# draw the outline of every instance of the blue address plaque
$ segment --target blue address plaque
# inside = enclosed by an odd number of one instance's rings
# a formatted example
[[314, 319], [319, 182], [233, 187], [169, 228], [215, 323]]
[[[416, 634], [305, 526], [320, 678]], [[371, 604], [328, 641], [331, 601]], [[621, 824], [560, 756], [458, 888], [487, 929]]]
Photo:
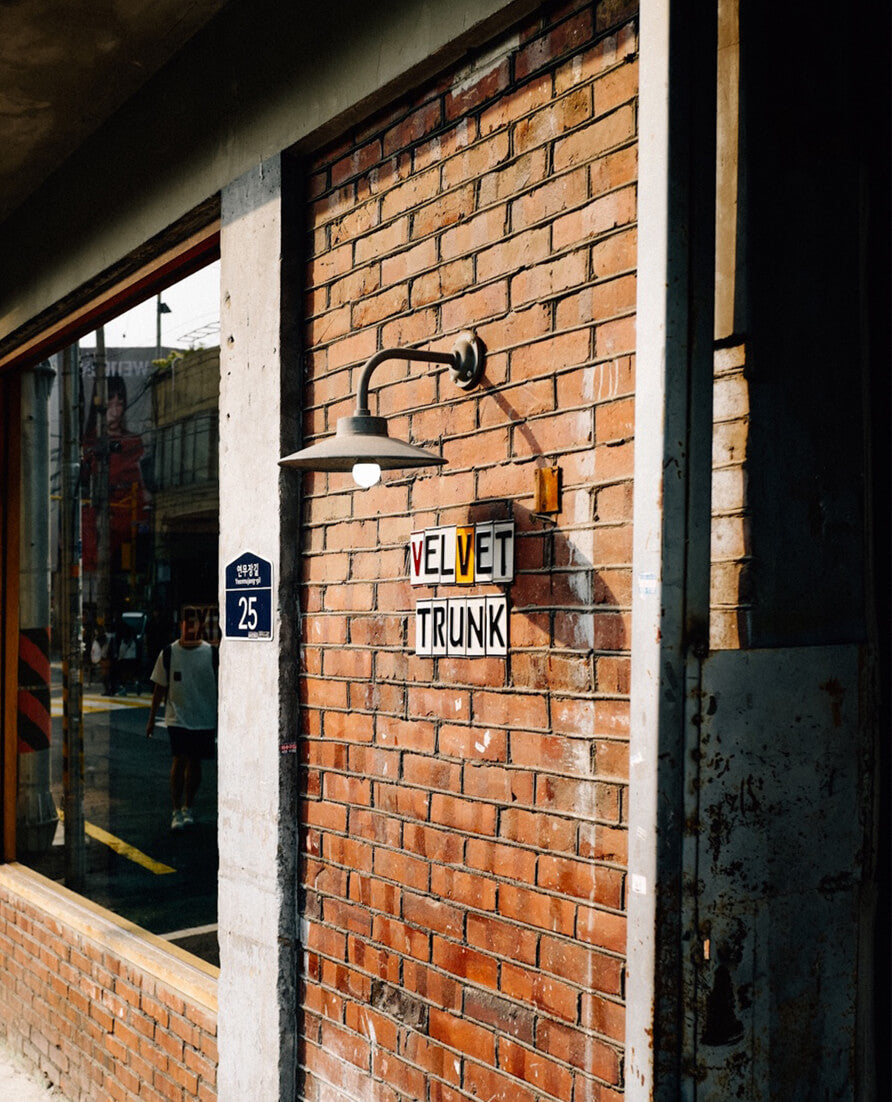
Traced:
[[272, 563], [251, 552], [245, 552], [225, 567], [225, 614], [224, 635], [225, 639], [272, 640], [272, 608], [273, 604]]

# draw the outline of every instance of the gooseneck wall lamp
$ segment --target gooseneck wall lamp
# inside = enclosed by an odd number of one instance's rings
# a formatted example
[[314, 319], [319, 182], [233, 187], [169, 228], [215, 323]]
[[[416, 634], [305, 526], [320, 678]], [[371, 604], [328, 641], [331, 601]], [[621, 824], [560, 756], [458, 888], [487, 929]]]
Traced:
[[460, 333], [450, 353], [397, 348], [381, 350], [370, 357], [363, 367], [357, 389], [357, 403], [355, 413], [338, 419], [335, 435], [280, 459], [280, 466], [317, 471], [352, 471], [355, 480], [360, 486], [370, 487], [379, 481], [382, 470], [406, 469], [445, 464], [445, 459], [429, 451], [388, 435], [386, 418], [370, 415], [368, 396], [371, 375], [380, 364], [391, 359], [445, 364], [449, 366], [453, 383], [468, 391], [477, 385], [483, 373], [483, 350], [479, 340], [472, 331]]

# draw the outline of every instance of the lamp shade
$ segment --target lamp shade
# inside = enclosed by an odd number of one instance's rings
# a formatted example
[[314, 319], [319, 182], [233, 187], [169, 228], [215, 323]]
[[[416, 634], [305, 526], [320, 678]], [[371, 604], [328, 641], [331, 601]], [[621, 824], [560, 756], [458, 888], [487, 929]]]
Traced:
[[389, 470], [444, 465], [446, 460], [434, 453], [388, 435], [386, 418], [358, 414], [353, 416], [339, 418], [335, 435], [280, 459], [280, 466], [319, 471], [351, 471], [357, 463], [375, 463], [383, 470]]

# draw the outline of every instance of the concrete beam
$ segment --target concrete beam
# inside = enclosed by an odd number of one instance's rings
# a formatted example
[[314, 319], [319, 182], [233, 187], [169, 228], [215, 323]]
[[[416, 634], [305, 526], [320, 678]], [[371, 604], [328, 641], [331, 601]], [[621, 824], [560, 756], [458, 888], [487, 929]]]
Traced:
[[353, 0], [338, 5], [336, 20], [325, 5], [281, 4], [274, 0], [236, 0], [189, 43], [171, 62], [66, 161], [0, 229], [0, 254], [5, 262], [0, 277], [0, 345], [59, 300], [71, 295], [256, 165], [310, 136], [324, 137], [337, 132], [479, 46], [536, 5], [535, 0], [453, 0], [385, 0], [373, 5]]

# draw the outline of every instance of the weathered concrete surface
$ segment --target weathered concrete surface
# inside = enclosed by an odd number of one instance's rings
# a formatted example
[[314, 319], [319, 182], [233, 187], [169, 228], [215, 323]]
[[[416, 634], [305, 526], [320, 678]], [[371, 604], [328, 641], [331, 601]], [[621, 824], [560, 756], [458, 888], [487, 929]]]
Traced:
[[[280, 915], [287, 903], [279, 874], [279, 642], [281, 629], [275, 609], [273, 641], [224, 640], [221, 646], [219, 722], [219, 933], [221, 958], [218, 1096], [221, 1102], [239, 1102], [247, 1098], [280, 1098], [277, 1050], [281, 1042], [279, 1013]], [[272, 562], [274, 587], [279, 577], [280, 504], [278, 494], [280, 351], [281, 164], [276, 156], [224, 190], [222, 210], [220, 448], [220, 557], [221, 567], [248, 550]]]

